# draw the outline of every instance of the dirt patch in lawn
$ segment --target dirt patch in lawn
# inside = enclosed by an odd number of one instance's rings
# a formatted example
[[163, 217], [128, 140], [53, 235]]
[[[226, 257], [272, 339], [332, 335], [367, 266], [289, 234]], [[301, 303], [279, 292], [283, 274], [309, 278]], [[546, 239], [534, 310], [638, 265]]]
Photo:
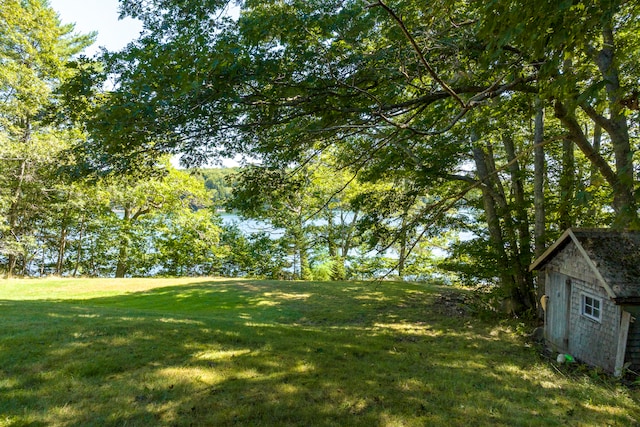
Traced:
[[434, 310], [443, 315], [450, 317], [469, 317], [478, 311], [478, 306], [479, 302], [477, 297], [472, 296], [465, 292], [458, 290], [448, 290], [442, 292], [435, 296], [433, 303]]

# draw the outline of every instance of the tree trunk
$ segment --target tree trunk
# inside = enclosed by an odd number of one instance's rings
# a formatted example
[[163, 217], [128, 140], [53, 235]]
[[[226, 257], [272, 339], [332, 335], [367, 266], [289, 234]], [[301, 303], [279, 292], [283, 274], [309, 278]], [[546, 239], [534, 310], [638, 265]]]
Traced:
[[118, 278], [124, 278], [127, 271], [128, 244], [128, 237], [123, 237], [120, 242], [119, 247], [118, 259], [116, 268], [115, 277]]
[[583, 102], [580, 106], [589, 117], [607, 133], [612, 146], [615, 160], [615, 170], [610, 166], [607, 161], [588, 140], [577, 121], [575, 112], [558, 100], [555, 101], [555, 114], [569, 132], [568, 138], [572, 140], [598, 170], [611, 187], [613, 195], [613, 202], [612, 206], [616, 214], [616, 218], [613, 225], [618, 228], [639, 227], [637, 208], [634, 189], [633, 163], [627, 119], [621, 101], [623, 94], [620, 84], [619, 71], [615, 58], [615, 41], [610, 17], [609, 22], [604, 24], [602, 49], [594, 53], [594, 58], [603, 79], [607, 95], [609, 118], [604, 117], [591, 106]]
[[304, 231], [304, 225], [301, 215], [296, 221], [295, 227], [292, 227], [291, 232], [291, 236], [293, 239], [293, 247], [299, 261], [299, 279], [304, 280], [312, 280], [311, 271], [308, 258], [307, 247], [307, 243]]
[[534, 287], [532, 274], [528, 270], [531, 260], [532, 253], [528, 214], [527, 210], [528, 204], [525, 199], [524, 182], [524, 178], [517, 159], [513, 140], [510, 135], [506, 134], [502, 137], [509, 166], [511, 185], [514, 202], [516, 224], [511, 223], [506, 225], [513, 227], [517, 233], [517, 237], [514, 256], [518, 258], [514, 274], [518, 289], [518, 297], [525, 307], [532, 309], [536, 307], [535, 295], [533, 291]]
[[[594, 127], [593, 136], [593, 147], [595, 151], [599, 152], [601, 147], [602, 135], [602, 127], [596, 123]], [[598, 169], [591, 164], [590, 173], [590, 185], [594, 185], [599, 179]]]
[[326, 231], [327, 246], [329, 257], [334, 258], [337, 254], [337, 246], [335, 236], [335, 226], [334, 222], [333, 213], [328, 207], [325, 217], [326, 222], [327, 220]]
[[348, 219], [351, 213], [346, 213], [342, 210], [340, 210], [340, 226], [339, 231], [340, 235], [339, 239], [340, 243], [339, 251], [333, 259], [333, 263], [332, 280], [345, 280], [346, 276], [346, 270], [345, 261], [347, 258], [352, 246], [353, 235], [358, 216], [357, 210], [351, 214], [353, 215], [350, 221]]
[[[40, 277], [43, 277], [45, 273], [46, 255], [46, 249], [43, 244], [43, 247], [41, 251], [40, 264], [40, 269], [39, 273]], [[45, 233], [43, 229], [40, 234], [40, 239], [44, 241], [44, 237]]]
[[357, 224], [359, 211], [358, 213], [357, 209], [353, 214], [353, 218], [347, 223], [344, 212], [341, 212], [341, 221], [343, 232], [342, 236], [341, 257], [343, 260], [346, 259], [353, 245], [354, 234], [355, 230], [355, 225]]
[[61, 275], [63, 271], [63, 267], [66, 249], [67, 240], [67, 236], [68, 230], [64, 225], [61, 230], [60, 235], [58, 246], [58, 253], [56, 265], [56, 275]]
[[26, 175], [27, 160], [23, 159], [20, 163], [16, 187], [13, 191], [13, 199], [8, 211], [9, 229], [9, 233], [15, 241], [16, 247], [10, 249], [10, 253], [8, 255], [8, 259], [6, 273], [7, 277], [12, 277], [15, 273], [15, 269], [17, 265], [18, 258], [17, 251], [17, 247], [20, 241], [19, 237], [20, 233], [18, 229], [19, 225], [19, 211], [22, 200], [23, 185]]
[[493, 186], [494, 191], [491, 193], [494, 198], [497, 208], [497, 213], [503, 224], [502, 233], [508, 248], [505, 248], [509, 262], [513, 284], [510, 292], [509, 297], [516, 301], [519, 301], [518, 305], [524, 301], [526, 294], [521, 293], [520, 289], [524, 280], [523, 273], [525, 267], [521, 261], [520, 243], [517, 236], [515, 223], [512, 215], [511, 208], [508, 204], [506, 194], [495, 165], [495, 159], [491, 144], [487, 144], [487, 154], [485, 158], [489, 173], [488, 177]]
[[76, 252], [77, 250], [76, 258], [72, 275], [74, 277], [76, 277], [78, 272], [80, 263], [82, 259], [82, 246], [84, 235], [84, 227], [85, 219], [83, 215], [79, 224], [79, 233], [77, 247]]
[[558, 224], [561, 230], [572, 227], [574, 223], [572, 212], [572, 208], [575, 196], [575, 164], [574, 145], [572, 141], [567, 139], [563, 139], [562, 162], [562, 170], [559, 184], [560, 196], [558, 211]]
[[511, 288], [513, 285], [513, 278], [510, 273], [510, 269], [509, 260], [505, 248], [504, 241], [494, 198], [491, 189], [488, 170], [486, 162], [486, 153], [479, 147], [473, 147], [473, 153], [478, 177], [484, 185], [481, 186], [483, 197], [483, 204], [489, 233], [491, 244], [497, 263], [498, 274], [503, 288]]
[[607, 130], [612, 144], [615, 157], [616, 173], [618, 179], [614, 191], [614, 208], [617, 214], [616, 221], [617, 226], [624, 227], [638, 223], [637, 207], [634, 195], [633, 161], [629, 137], [628, 125], [621, 101], [623, 95], [619, 75], [619, 70], [615, 60], [615, 42], [613, 28], [610, 20], [603, 28], [603, 46], [596, 58], [596, 62], [604, 80], [609, 103], [610, 118], [607, 122]]
[[122, 222], [122, 227], [120, 231], [120, 238], [117, 262], [115, 276], [117, 278], [124, 278], [127, 272], [128, 264], [129, 235], [129, 233], [131, 212], [129, 207], [125, 207], [124, 210]]
[[[535, 222], [534, 229], [534, 249], [536, 258], [542, 255], [546, 248], [546, 219], [544, 189], [546, 175], [545, 160], [545, 151], [542, 144], [544, 139], [544, 109], [540, 99], [536, 99], [536, 113], [534, 123], [534, 215]], [[536, 303], [541, 300], [545, 293], [545, 276], [544, 272], [537, 272], [536, 279]], [[537, 311], [539, 319], [544, 319], [544, 311], [540, 305]]]
[[302, 246], [298, 247], [298, 251], [300, 263], [300, 280], [311, 280], [312, 278], [306, 247]]
[[10, 253], [7, 258], [7, 262], [6, 275], [7, 278], [11, 278], [14, 276], [15, 268], [17, 264], [17, 257], [14, 253]]
[[[592, 165], [596, 167], [612, 189], [614, 201], [612, 206], [616, 213], [616, 220], [614, 225], [618, 227], [626, 227], [637, 223], [637, 217], [636, 206], [633, 189], [633, 176], [629, 177], [628, 169], [632, 169], [632, 159], [627, 154], [629, 146], [628, 139], [615, 141], [612, 134], [606, 126], [602, 126], [609, 135], [614, 146], [614, 154], [616, 158], [616, 171], [614, 171], [603, 156], [596, 151], [585, 135], [575, 116], [575, 112], [570, 112], [562, 102], [556, 101], [554, 107], [556, 116], [570, 133], [566, 137], [573, 141], [585, 155]], [[608, 125], [612, 124], [607, 120]]]
[[[598, 188], [601, 184], [602, 179], [597, 168], [593, 165], [590, 166], [589, 186], [593, 189]], [[589, 226], [598, 226], [598, 210], [595, 203], [591, 202], [589, 206], [587, 218]], [[602, 138], [602, 127], [596, 123], [593, 132], [593, 140], [592, 144], [595, 151], [600, 151]]]
[[[13, 277], [17, 264], [18, 256], [17, 246], [19, 246], [21, 233], [18, 229], [20, 220], [19, 210], [23, 199], [23, 188], [26, 177], [27, 169], [27, 159], [23, 158], [20, 162], [18, 175], [17, 177], [16, 186], [13, 190], [13, 199], [9, 208], [8, 214], [9, 226], [9, 233], [16, 242], [16, 247], [12, 248], [9, 253], [6, 273], [7, 277]], [[32, 131], [30, 118], [26, 117], [23, 124], [24, 126], [22, 135], [20, 140], [25, 146], [31, 141]]]
[[405, 266], [407, 255], [407, 241], [406, 218], [406, 211], [402, 217], [401, 227], [400, 232], [401, 234], [398, 241], [399, 245], [398, 258], [397, 269], [399, 278], [402, 279], [404, 275]]
[[546, 219], [544, 189], [546, 173], [545, 160], [545, 152], [542, 143], [544, 139], [544, 110], [541, 102], [538, 98], [536, 101], [536, 110], [534, 134], [534, 212], [535, 219], [534, 236], [535, 257], [542, 256], [546, 248]]

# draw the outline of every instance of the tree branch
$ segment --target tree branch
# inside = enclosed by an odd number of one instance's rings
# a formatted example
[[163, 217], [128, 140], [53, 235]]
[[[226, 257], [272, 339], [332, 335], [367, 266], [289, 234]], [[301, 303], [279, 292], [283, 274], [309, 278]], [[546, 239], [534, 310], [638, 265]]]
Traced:
[[392, 9], [381, 0], [378, 1], [369, 5], [369, 7], [373, 7], [380, 6], [394, 19], [401, 29], [403, 33], [412, 46], [418, 56], [420, 61], [427, 71], [436, 82], [460, 104], [463, 109], [468, 107], [462, 98], [443, 80], [439, 76], [426, 59], [419, 47], [416, 41], [409, 31], [404, 22]]
[[612, 122], [608, 119], [602, 115], [597, 112], [593, 107], [585, 102], [580, 104], [581, 109], [598, 125], [605, 129], [608, 133], [615, 132], [615, 128]]
[[569, 113], [563, 103], [556, 99], [554, 106], [555, 115], [569, 131], [568, 138], [576, 144], [589, 160], [592, 164], [596, 166], [602, 175], [613, 188], [618, 188], [619, 180], [616, 174], [603, 157], [595, 150], [586, 137], [580, 125], [572, 114]]

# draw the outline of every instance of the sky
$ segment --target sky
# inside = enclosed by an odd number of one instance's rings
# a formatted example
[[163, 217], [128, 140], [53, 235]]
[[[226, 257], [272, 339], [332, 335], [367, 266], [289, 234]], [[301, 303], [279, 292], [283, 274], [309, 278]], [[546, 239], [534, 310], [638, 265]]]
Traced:
[[130, 18], [122, 20], [118, 19], [119, 14], [118, 10], [119, 0], [49, 0], [51, 7], [58, 13], [63, 24], [75, 23], [75, 32], [86, 33], [93, 31], [98, 31], [97, 42], [85, 50], [86, 55], [91, 56], [99, 51], [100, 46], [112, 51], [118, 50], [123, 47], [130, 41], [137, 38], [142, 28], [141, 22]]
[[[87, 57], [99, 52], [99, 47], [104, 47], [111, 51], [116, 51], [122, 48], [129, 42], [137, 38], [142, 28], [141, 22], [130, 18], [119, 20], [118, 0], [49, 0], [49, 4], [59, 14], [62, 24], [75, 23], [75, 32], [86, 33], [94, 31], [98, 32], [96, 43], [85, 50]], [[223, 165], [229, 167], [238, 165], [237, 160], [227, 159], [221, 159]], [[177, 157], [172, 159], [173, 166], [178, 166]]]

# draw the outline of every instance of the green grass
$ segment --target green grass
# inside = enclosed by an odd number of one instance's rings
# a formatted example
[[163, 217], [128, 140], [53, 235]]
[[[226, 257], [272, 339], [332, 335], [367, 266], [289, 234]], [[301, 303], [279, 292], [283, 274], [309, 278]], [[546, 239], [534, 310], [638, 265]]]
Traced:
[[640, 392], [587, 371], [581, 374], [563, 372], [540, 357], [538, 350], [516, 333], [516, 323], [484, 320], [468, 315], [452, 316], [442, 309], [438, 295], [449, 290], [429, 285], [402, 283], [326, 283], [188, 279], [130, 280], [15, 280], [0, 282], [0, 426], [140, 426], [309, 425], [332, 426], [458, 426], [637, 425], [640, 421]]

